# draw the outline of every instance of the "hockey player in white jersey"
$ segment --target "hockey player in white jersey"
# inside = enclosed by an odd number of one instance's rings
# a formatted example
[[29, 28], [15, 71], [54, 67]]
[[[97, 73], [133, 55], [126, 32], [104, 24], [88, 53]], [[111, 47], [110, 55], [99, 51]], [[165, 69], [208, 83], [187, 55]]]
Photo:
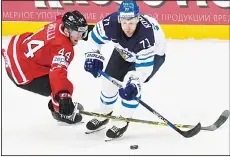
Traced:
[[[91, 73], [95, 78], [100, 76], [98, 73], [98, 69], [102, 70], [104, 58], [100, 52], [102, 45], [111, 41], [113, 42], [114, 48], [113, 52], [106, 67], [105, 72], [112, 77], [124, 83], [124, 88], [119, 89], [109, 81], [103, 78], [100, 99], [101, 100], [99, 112], [103, 114], [121, 116], [127, 118], [131, 118], [135, 110], [139, 104], [134, 98], [135, 96], [141, 99], [141, 91], [143, 83], [147, 83], [158, 70], [165, 61], [165, 42], [166, 42], [164, 33], [159, 24], [155, 19], [149, 16], [140, 14], [138, 4], [134, 1], [128, 0], [124, 0], [121, 4], [118, 11], [111, 14], [102, 20], [98, 22], [90, 33], [88, 41], [89, 46], [92, 50], [86, 54], [85, 67], [84, 65], [86, 71]], [[111, 120], [106, 135], [109, 138], [116, 138], [122, 136], [130, 123], [121, 121]], [[94, 118], [88, 122], [86, 126], [88, 130], [95, 131], [100, 129], [106, 125], [109, 121], [109, 119], [101, 118]], [[113, 114], [114, 105], [118, 98], [119, 95], [121, 99], [121, 107]]]

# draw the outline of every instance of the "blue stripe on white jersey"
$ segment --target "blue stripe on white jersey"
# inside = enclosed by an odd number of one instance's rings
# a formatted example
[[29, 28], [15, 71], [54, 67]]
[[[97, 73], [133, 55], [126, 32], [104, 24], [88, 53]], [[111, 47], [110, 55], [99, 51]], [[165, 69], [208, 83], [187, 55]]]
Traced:
[[93, 30], [91, 33], [91, 37], [94, 41], [95, 42], [98, 44], [104, 44], [104, 42], [102, 42], [95, 34]]
[[146, 67], [153, 66], [154, 65], [154, 61], [150, 61], [152, 62], [146, 62], [137, 64], [136, 62], [135, 67], [137, 68], [142, 67]]
[[104, 36], [102, 36], [102, 35], [98, 28], [98, 25], [96, 25], [96, 28], [97, 32], [103, 40], [110, 40], [108, 37]]
[[97, 23], [93, 29], [91, 33], [91, 37], [94, 41], [95, 42], [98, 44], [104, 44], [108, 42], [109, 41], [111, 40], [105, 35], [105, 33], [102, 21], [101, 21]]
[[151, 56], [146, 57], [142, 58], [139, 58], [139, 56], [136, 57], [136, 62], [135, 66], [136, 68], [140, 67], [144, 67], [153, 66], [154, 64], [154, 56], [153, 55]]
[[141, 58], [139, 57], [141, 56], [137, 56], [136, 59], [141, 60], [146, 60], [153, 57], [153, 55], [150, 56]]
[[137, 68], [142, 67], [146, 67], [153, 66], [154, 64], [154, 57], [153, 53], [154, 51], [154, 47], [149, 47], [151, 48], [145, 49], [143, 50], [138, 53], [136, 57], [136, 62], [135, 67]]

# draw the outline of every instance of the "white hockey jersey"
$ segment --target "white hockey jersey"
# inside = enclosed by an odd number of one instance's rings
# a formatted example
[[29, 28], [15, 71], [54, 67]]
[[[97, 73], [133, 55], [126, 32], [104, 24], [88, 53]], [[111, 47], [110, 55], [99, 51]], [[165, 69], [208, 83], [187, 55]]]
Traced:
[[111, 14], [102, 20], [98, 22], [90, 33], [88, 41], [90, 46], [93, 50], [100, 50], [102, 45], [112, 41], [115, 49], [119, 52], [124, 59], [129, 62], [135, 62], [135, 66], [136, 70], [132, 74], [136, 75], [143, 83], [151, 73], [154, 65], [154, 55], [158, 55], [163, 56], [166, 50], [165, 51], [166, 42], [165, 35], [158, 22], [153, 18], [147, 15], [140, 15], [139, 18], [140, 22], [138, 24], [134, 34], [129, 40], [125, 39], [123, 35], [121, 26], [118, 20], [118, 15], [116, 11], [115, 13]]

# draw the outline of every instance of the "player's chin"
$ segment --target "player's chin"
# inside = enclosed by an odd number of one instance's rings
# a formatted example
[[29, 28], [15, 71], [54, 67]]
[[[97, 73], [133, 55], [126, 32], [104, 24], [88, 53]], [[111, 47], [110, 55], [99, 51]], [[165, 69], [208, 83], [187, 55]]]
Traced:
[[132, 33], [134, 32], [128, 31], [124, 33], [129, 37], [130, 37], [134, 34]]
[[77, 45], [78, 41], [79, 40], [73, 40], [72, 43], [73, 46]]

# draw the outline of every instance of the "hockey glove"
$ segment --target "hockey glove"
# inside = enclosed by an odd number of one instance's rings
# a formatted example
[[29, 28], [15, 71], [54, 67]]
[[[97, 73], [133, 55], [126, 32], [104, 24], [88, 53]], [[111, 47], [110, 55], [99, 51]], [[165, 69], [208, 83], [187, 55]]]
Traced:
[[59, 113], [65, 115], [71, 115], [73, 112], [75, 107], [72, 101], [71, 94], [70, 96], [69, 92], [66, 91], [62, 92], [64, 91], [60, 92], [55, 96], [55, 98], [59, 105]]
[[98, 72], [98, 70], [102, 70], [103, 68], [103, 64], [104, 58], [102, 54], [101, 55], [99, 51], [95, 52], [90, 52], [86, 53], [86, 58], [84, 67], [86, 71], [91, 73], [95, 78], [99, 77], [101, 75]]
[[122, 99], [129, 100], [127, 101], [133, 100], [133, 98], [137, 96], [140, 92], [141, 88], [140, 82], [138, 78], [130, 77], [128, 83], [127, 81], [126, 87], [119, 89], [119, 94]]

